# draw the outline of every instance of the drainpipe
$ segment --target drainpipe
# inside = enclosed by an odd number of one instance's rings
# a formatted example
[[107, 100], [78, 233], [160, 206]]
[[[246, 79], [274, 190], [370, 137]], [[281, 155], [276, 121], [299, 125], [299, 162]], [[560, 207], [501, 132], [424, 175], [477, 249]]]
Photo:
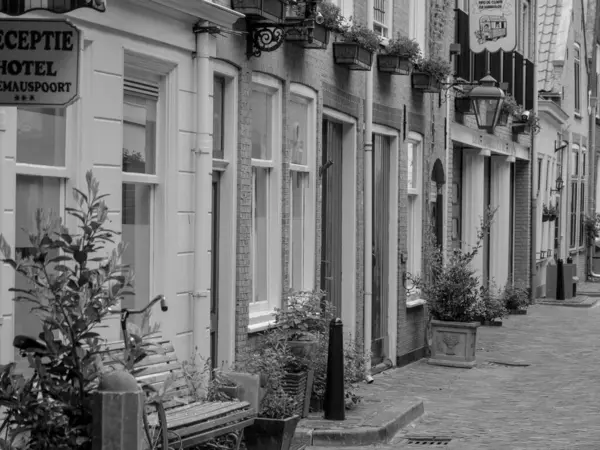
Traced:
[[[531, 266], [529, 283], [531, 288], [530, 297], [530, 303], [534, 305], [536, 297], [534, 284], [536, 265], [536, 247], [537, 233], [535, 220], [537, 216], [537, 178], [540, 174], [537, 174], [537, 162], [536, 135], [533, 131], [531, 134], [531, 157], [530, 161], [531, 171], [531, 214], [530, 218], [531, 228]], [[533, 101], [533, 113], [536, 117], [538, 113], [538, 81], [537, 64], [538, 54], [537, 37], [538, 27], [537, 23], [538, 11], [538, 1], [534, 0], [533, 30], [533, 86], [534, 90]]]
[[[592, 95], [590, 103], [589, 128], [588, 157], [588, 168], [589, 172], [588, 181], [588, 208], [590, 217], [595, 218], [596, 212], [596, 184], [598, 180], [596, 178], [596, 153], [595, 149], [596, 139], [596, 121], [595, 117], [598, 106], [597, 77], [596, 73], [597, 57], [596, 47], [597, 43], [598, 21], [596, 20], [594, 24], [594, 28], [592, 42], [585, 44], [590, 46], [592, 50], [592, 60], [588, 75], [590, 88]], [[592, 242], [587, 245], [588, 250], [586, 280], [587, 282], [587, 277], [593, 278], [593, 258], [595, 251], [595, 242]], [[582, 11], [584, 10], [582, 0]], [[598, 13], [598, 9], [596, 9], [596, 14]]]
[[[195, 70], [197, 78], [195, 102], [195, 112], [196, 134], [194, 153], [195, 182], [194, 197], [195, 224], [194, 263], [193, 321], [194, 327], [193, 332], [194, 346], [203, 354], [203, 350], [209, 351], [208, 338], [210, 331], [210, 318], [209, 311], [210, 293], [209, 289], [211, 273], [210, 252], [210, 216], [206, 213], [211, 201], [212, 143], [212, 115], [206, 112], [211, 90], [210, 50], [212, 46], [209, 33], [195, 31], [196, 48], [195, 57]], [[199, 22], [197, 26], [207, 26], [208, 22]]]
[[[374, 67], [366, 73], [364, 120], [365, 124], [364, 133], [364, 221], [365, 225], [364, 236], [364, 349], [366, 357], [365, 369], [367, 382], [372, 382], [371, 371], [371, 361], [370, 354], [372, 335], [372, 286], [373, 242], [373, 208], [372, 204], [373, 182], [372, 168], [373, 158], [372, 126], [373, 110], [373, 75]], [[366, 23], [372, 26], [374, 5], [373, 0], [366, 0], [366, 7], [367, 11], [366, 18]], [[373, 66], [376, 66], [377, 53], [373, 54]]]

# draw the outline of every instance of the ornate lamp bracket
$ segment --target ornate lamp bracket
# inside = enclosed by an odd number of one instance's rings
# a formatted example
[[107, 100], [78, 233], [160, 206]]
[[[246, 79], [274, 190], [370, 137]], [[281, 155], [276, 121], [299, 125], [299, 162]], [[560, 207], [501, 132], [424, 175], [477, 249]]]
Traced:
[[285, 40], [286, 35], [291, 29], [307, 35], [311, 41], [315, 25], [315, 19], [311, 18], [309, 19], [291, 21], [289, 20], [284, 23], [276, 24], [268, 22], [258, 22], [248, 21], [247, 30], [247, 58], [256, 57], [260, 57], [263, 52], [271, 52], [279, 49]]

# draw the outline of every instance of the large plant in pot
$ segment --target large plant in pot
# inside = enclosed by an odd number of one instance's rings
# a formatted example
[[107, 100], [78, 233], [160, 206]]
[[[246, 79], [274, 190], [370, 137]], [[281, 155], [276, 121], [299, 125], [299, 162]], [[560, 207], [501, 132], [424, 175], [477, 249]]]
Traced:
[[421, 50], [419, 45], [416, 41], [398, 33], [397, 37], [390, 40], [388, 44], [385, 48], [378, 56], [377, 60], [378, 64], [378, 68], [380, 72], [404, 75], [410, 75], [414, 64], [421, 57]]
[[432, 92], [437, 93], [441, 91], [441, 85], [444, 80], [453, 73], [452, 66], [449, 61], [439, 57], [434, 57], [430, 58], [421, 58], [416, 61], [414, 69], [411, 76], [412, 87], [426, 92]]
[[284, 388], [284, 380], [288, 369], [293, 363], [293, 357], [290, 353], [285, 341], [281, 341], [274, 335], [267, 335], [262, 343], [254, 351], [247, 354], [243, 363], [243, 370], [249, 373], [259, 374], [261, 378], [261, 399], [258, 415], [253, 425], [245, 429], [245, 443], [248, 450], [289, 450], [300, 416], [296, 414], [296, 400], [287, 394]]
[[473, 261], [478, 254], [489, 231], [496, 210], [488, 209], [481, 221], [476, 243], [469, 249], [449, 249], [444, 257], [443, 250], [437, 245], [435, 236], [431, 229], [427, 235], [427, 241], [424, 247], [426, 260], [429, 264], [429, 272], [423, 275], [413, 278], [415, 285], [426, 299], [430, 314], [431, 338], [430, 347], [431, 355], [429, 362], [433, 364], [470, 368], [475, 365], [476, 333], [482, 319], [489, 320], [496, 318], [493, 312], [497, 311], [496, 316], [505, 315], [505, 310], [496, 307], [498, 297], [490, 294], [489, 286], [483, 286], [476, 269], [472, 267]]

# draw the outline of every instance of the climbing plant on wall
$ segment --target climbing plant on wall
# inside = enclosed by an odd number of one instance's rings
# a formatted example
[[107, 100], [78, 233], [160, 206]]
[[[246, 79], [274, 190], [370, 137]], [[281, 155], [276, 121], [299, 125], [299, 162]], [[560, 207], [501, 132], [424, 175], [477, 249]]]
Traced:
[[434, 0], [430, 3], [429, 20], [429, 43], [428, 47], [430, 56], [443, 56], [444, 40], [449, 32], [448, 25], [453, 13], [453, 0]]

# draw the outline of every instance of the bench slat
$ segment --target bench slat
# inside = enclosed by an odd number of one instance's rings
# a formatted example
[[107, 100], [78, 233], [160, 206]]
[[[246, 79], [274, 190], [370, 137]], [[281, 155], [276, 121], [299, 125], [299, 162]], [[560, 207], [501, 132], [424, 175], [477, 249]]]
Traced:
[[222, 428], [222, 425], [233, 424], [252, 417], [253, 413], [253, 410], [246, 410], [222, 417], [181, 428], [173, 430], [183, 439], [191, 435], [197, 435], [202, 433], [209, 432], [218, 427]]
[[[175, 410], [167, 411], [167, 420], [170, 428], [176, 429], [179, 427], [203, 422], [210, 418], [222, 416], [232, 412], [241, 410], [248, 409], [249, 405], [247, 402], [219, 402], [212, 404], [208, 403], [200, 404], [201, 408], [197, 408], [199, 406], [196, 402], [196, 407], [188, 408], [184, 410]], [[205, 405], [211, 405], [210, 407], [206, 407]]]

